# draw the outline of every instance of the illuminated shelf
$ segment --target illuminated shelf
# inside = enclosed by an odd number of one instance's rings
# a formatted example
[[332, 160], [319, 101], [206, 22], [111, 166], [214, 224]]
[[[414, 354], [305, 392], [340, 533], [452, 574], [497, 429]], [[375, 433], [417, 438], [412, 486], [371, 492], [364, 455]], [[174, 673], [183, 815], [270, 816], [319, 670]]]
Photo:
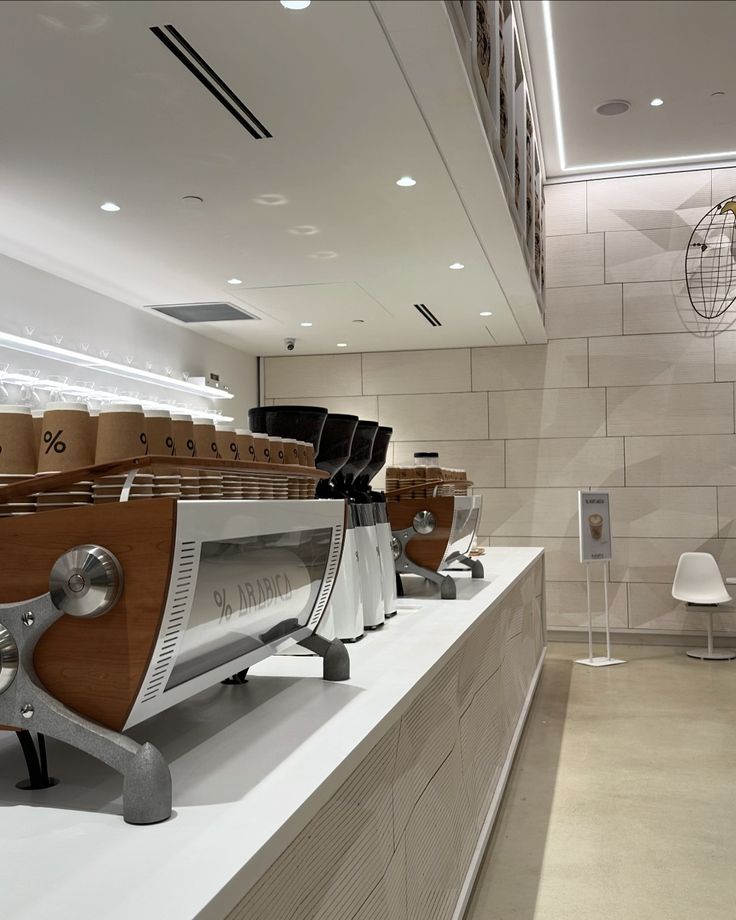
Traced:
[[[76, 352], [57, 346], [18, 336], [0, 331], [0, 346], [26, 354], [52, 359], [79, 367], [99, 371], [129, 380], [170, 389], [193, 396], [214, 400], [231, 399], [234, 394], [214, 387], [196, 384], [164, 375], [110, 361], [99, 357]], [[67, 391], [69, 387], [59, 387]], [[202, 411], [201, 416], [208, 415]]]

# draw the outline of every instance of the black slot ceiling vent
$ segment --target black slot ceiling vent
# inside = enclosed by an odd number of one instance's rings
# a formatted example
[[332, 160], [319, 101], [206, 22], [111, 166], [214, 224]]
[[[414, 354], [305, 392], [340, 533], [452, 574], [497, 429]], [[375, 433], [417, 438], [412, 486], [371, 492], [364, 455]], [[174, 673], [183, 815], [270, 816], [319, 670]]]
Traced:
[[238, 307], [226, 302], [210, 302], [206, 303], [176, 304], [152, 305], [146, 308], [185, 323], [204, 323], [255, 320], [259, 318]]
[[414, 304], [414, 306], [423, 318], [433, 327], [440, 327], [442, 324], [432, 312], [425, 304]]
[[271, 138], [272, 134], [268, 130], [223, 79], [204, 59], [173, 25], [168, 25], [151, 27], [151, 31], [174, 56], [183, 64], [231, 115], [255, 139]]

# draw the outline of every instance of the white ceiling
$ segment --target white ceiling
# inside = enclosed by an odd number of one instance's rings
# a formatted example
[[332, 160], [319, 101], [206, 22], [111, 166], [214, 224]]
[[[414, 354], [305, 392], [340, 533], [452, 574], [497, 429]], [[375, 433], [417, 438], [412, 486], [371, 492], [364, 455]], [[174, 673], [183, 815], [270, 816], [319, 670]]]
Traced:
[[[522, 15], [532, 67], [534, 88], [548, 177], [686, 164], [694, 165], [736, 159], [736, 67], [734, 63], [734, 36], [736, 32], [736, 3], [719, 0], [639, 0], [635, 2], [593, 2], [589, 0], [551, 0], [549, 7], [559, 89], [561, 131], [565, 148], [564, 169], [558, 143], [548, 45], [544, 25], [544, 4], [538, 0], [521, 0]], [[632, 103], [629, 113], [611, 117], [599, 116], [593, 109], [602, 102], [621, 99]], [[656, 109], [648, 103], [657, 96], [665, 103]], [[710, 94], [721, 91], [726, 95], [715, 97]]]
[[[443, 347], [524, 342], [520, 330], [370, 3], [315, 0], [306, 11], [288, 12], [275, 0], [188, 2], [3, 2], [0, 7], [2, 111], [0, 213], [0, 251], [134, 305], [229, 300], [259, 314], [261, 321], [192, 328], [253, 353], [280, 354], [287, 336], [297, 337], [297, 353], [333, 352], [340, 340], [355, 350]], [[171, 22], [230, 85], [273, 134], [273, 139], [253, 140], [148, 30]], [[432, 329], [412, 306], [424, 302], [444, 324]], [[408, 172], [418, 180], [414, 188], [396, 188], [395, 180]], [[109, 199], [121, 205], [120, 213], [104, 213], [98, 206]], [[204, 197], [202, 207], [186, 206], [186, 194]], [[279, 205], [257, 203], [262, 195], [281, 196]], [[233, 276], [244, 280], [238, 288], [224, 283]], [[466, 264], [463, 271], [448, 270], [455, 260]], [[317, 229], [311, 234], [289, 232], [304, 226]]]

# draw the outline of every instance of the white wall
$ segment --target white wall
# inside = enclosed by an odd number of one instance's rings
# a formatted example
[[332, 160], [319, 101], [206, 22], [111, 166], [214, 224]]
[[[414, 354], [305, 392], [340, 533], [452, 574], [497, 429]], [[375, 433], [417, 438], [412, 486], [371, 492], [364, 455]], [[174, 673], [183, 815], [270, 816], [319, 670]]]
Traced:
[[[485, 501], [480, 534], [493, 545], [543, 545], [547, 552], [547, 613], [551, 627], [582, 627], [586, 614], [584, 570], [577, 560], [576, 490], [599, 486], [611, 490], [615, 556], [611, 569], [612, 622], [619, 628], [666, 633], [700, 630], [703, 617], [671, 599], [671, 581], [681, 552], [701, 550], [715, 554], [725, 574], [736, 576], [736, 428], [735, 423], [736, 331], [729, 330], [736, 306], [708, 329], [698, 324], [683, 292], [686, 247], [693, 227], [713, 204], [736, 192], [736, 169], [707, 170], [579, 182], [547, 187], [547, 345], [493, 347], [427, 351], [265, 359], [265, 399], [323, 404], [335, 411], [351, 411], [394, 427], [393, 459], [407, 461], [415, 450], [438, 447], [447, 465], [466, 467]], [[736, 605], [718, 610], [718, 628], [736, 632]], [[602, 587], [596, 584], [594, 602], [602, 606]]]
[[[132, 357], [135, 367], [144, 368], [149, 361], [153, 372], [165, 374], [168, 366], [178, 378], [184, 370], [195, 376], [216, 371], [235, 395], [235, 399], [218, 403], [228, 415], [235, 415], [238, 422], [247, 421], [247, 410], [257, 404], [257, 362], [255, 357], [206, 338], [183, 327], [7, 257], [0, 256], [0, 330], [28, 337], [26, 327], [33, 329], [31, 337], [55, 345], [54, 336], [62, 336], [61, 347], [81, 352], [83, 343], [89, 345], [89, 353], [99, 355], [101, 350], [110, 351], [109, 360], [126, 363], [126, 357]], [[29, 357], [7, 349], [0, 349], [0, 361], [10, 363], [12, 369], [39, 367], [44, 373], [69, 375], [70, 379], [95, 381], [95, 385], [119, 386], [121, 391], [131, 391], [204, 407], [208, 401], [139, 383], [128, 382], [103, 373], [74, 368], [60, 363]]]

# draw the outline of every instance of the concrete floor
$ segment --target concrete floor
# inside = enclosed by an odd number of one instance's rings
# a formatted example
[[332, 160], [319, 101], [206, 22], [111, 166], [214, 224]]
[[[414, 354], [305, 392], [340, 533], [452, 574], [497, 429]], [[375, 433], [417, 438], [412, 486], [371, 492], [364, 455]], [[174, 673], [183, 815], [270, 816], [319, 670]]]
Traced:
[[703, 662], [687, 659], [682, 648], [619, 645], [613, 651], [629, 663], [599, 670], [571, 664], [586, 653], [585, 647], [559, 642], [551, 645], [510, 780], [465, 920], [734, 920], [736, 913], [736, 791], [736, 662]]

